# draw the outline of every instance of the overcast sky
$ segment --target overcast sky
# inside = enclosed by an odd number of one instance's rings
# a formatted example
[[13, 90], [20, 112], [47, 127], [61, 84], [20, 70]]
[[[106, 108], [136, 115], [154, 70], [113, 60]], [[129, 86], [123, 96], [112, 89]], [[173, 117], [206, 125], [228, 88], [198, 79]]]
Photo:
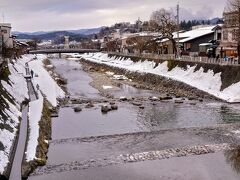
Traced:
[[[117, 22], [133, 22], [139, 18], [142, 20], [148, 20], [152, 11], [162, 8], [170, 9], [175, 7], [178, 1], [180, 3], [181, 9], [180, 13], [181, 15], [181, 19], [211, 18], [216, 17], [221, 17], [227, 0], [0, 0], [0, 13], [4, 14], [5, 22], [12, 22], [13, 30], [30, 32], [35, 31], [43, 31], [75, 29], [98, 27], [106, 25], [111, 25]], [[3, 21], [2, 15], [0, 18]]]

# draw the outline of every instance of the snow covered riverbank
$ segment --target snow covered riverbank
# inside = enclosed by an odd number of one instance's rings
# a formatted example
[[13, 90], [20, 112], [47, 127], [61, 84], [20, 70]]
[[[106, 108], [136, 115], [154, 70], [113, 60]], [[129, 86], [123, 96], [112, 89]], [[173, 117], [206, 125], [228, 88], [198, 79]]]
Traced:
[[31, 161], [37, 158], [36, 156], [36, 152], [38, 144], [39, 132], [39, 123], [42, 117], [44, 99], [43, 98], [44, 95], [48, 101], [52, 106], [56, 107], [58, 104], [57, 98], [64, 98], [65, 94], [63, 90], [61, 89], [50, 75], [47, 70], [45, 70], [43, 61], [47, 58], [45, 55], [25, 55], [22, 59], [22, 63], [28, 63], [30, 71], [32, 70], [34, 72], [34, 76], [32, 80], [35, 89], [37, 89], [37, 84], [39, 87], [39, 91], [37, 91], [38, 99], [29, 103], [29, 123], [30, 129], [29, 136], [29, 140], [26, 151], [26, 158], [27, 162]]
[[21, 105], [24, 100], [28, 98], [28, 91], [26, 82], [24, 77], [22, 73], [24, 69], [18, 61], [13, 64], [8, 64], [9, 72], [7, 68], [3, 70], [7, 72], [7, 74], [1, 76], [1, 95], [0, 100], [1, 104], [0, 113], [0, 143], [2, 146], [0, 149], [0, 174], [3, 174], [5, 172], [8, 165], [12, 150], [13, 150], [13, 146], [17, 133], [17, 129], [19, 125], [19, 120], [22, 114], [21, 111]]
[[46, 55], [24, 55], [23, 57], [8, 64], [8, 68], [2, 69], [0, 77], [0, 93], [1, 91], [0, 100], [0, 175], [5, 173], [9, 164], [10, 160], [10, 156], [12, 155], [14, 143], [16, 139], [18, 128], [22, 114], [21, 111], [21, 105], [25, 100], [29, 99], [28, 89], [25, 77], [26, 73], [25, 67], [28, 62], [30, 70], [33, 70], [36, 75], [33, 79], [33, 83], [36, 89], [37, 85], [39, 86], [38, 99], [29, 103], [29, 121], [30, 129], [29, 140], [26, 152], [27, 161], [30, 161], [36, 158], [36, 149], [38, 144], [39, 130], [39, 121], [41, 120], [43, 107], [43, 96], [55, 107], [58, 103], [57, 98], [63, 98], [65, 95], [64, 91], [61, 89], [44, 68], [43, 60], [46, 59]]
[[[240, 102], [240, 82], [231, 85], [223, 90], [221, 90], [222, 84], [221, 73], [214, 73], [213, 70], [208, 70], [206, 73], [203, 68], [196, 70], [197, 65], [193, 66], [187, 66], [187, 68], [176, 67], [169, 71], [168, 65], [168, 61], [158, 64], [152, 61], [144, 60], [146, 61], [136, 62], [132, 61], [130, 58], [126, 59], [125, 58], [109, 57], [108, 54], [102, 53], [90, 53], [88, 54], [81, 55], [81, 57], [89, 61], [97, 63], [104, 64], [115, 67], [124, 69], [135, 72], [144, 73], [149, 73], [161, 76], [182, 82], [206, 92], [216, 97], [231, 103]], [[76, 56], [79, 57], [79, 55]]]

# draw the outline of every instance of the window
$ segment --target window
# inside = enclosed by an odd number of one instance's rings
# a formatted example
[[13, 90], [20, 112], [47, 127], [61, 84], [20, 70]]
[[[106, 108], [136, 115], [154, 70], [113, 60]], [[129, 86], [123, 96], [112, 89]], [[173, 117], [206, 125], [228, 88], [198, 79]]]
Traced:
[[229, 31], [225, 30], [223, 32], [223, 40], [227, 41], [228, 39], [228, 32]]
[[7, 34], [7, 30], [1, 30], [2, 35], [3, 34]]
[[217, 36], [217, 40], [219, 40], [220, 42], [222, 34], [221, 32], [219, 33], [218, 31]]
[[238, 39], [238, 32], [240, 32], [236, 29], [235, 28], [232, 32], [232, 40], [235, 41]]

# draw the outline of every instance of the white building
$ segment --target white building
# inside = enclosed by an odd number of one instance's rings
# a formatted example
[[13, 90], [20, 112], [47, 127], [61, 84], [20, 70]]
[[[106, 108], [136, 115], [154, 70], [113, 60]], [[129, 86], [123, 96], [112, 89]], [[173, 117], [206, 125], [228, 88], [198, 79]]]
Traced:
[[11, 24], [9, 23], [0, 23], [0, 43], [1, 49], [4, 47], [9, 48], [13, 48], [13, 39], [11, 35]]

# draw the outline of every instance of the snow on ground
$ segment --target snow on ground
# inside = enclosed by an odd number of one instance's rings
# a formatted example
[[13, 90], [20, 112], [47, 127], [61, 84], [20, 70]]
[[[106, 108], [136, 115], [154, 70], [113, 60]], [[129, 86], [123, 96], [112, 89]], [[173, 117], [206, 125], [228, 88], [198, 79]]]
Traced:
[[[58, 102], [57, 103], [57, 98], [64, 98], [65, 94], [64, 92], [53, 79], [48, 72], [44, 67], [43, 60], [47, 58], [46, 57], [45, 55], [24, 55], [22, 59], [23, 64], [26, 64], [24, 63], [28, 62], [30, 70], [33, 70], [35, 75], [38, 77], [34, 76], [33, 81], [34, 86], [36, 87], [37, 85], [38, 84], [41, 91], [46, 97], [49, 102], [54, 106], [57, 106]], [[34, 57], [38, 57], [36, 58], [34, 60]]]
[[24, 55], [21, 60], [20, 63], [21, 63], [23, 67], [25, 67], [25, 63], [28, 63], [30, 71], [31, 70], [33, 70], [34, 74], [34, 78], [32, 80], [36, 90], [37, 85], [39, 85], [39, 89], [38, 94], [39, 99], [35, 101], [30, 102], [29, 105], [29, 125], [30, 129], [29, 134], [29, 139], [26, 151], [26, 159], [28, 162], [35, 159], [36, 157], [36, 151], [38, 143], [39, 133], [39, 121], [41, 120], [43, 107], [43, 103], [44, 99], [41, 93], [45, 95], [47, 99], [53, 106], [57, 106], [58, 102], [57, 103], [57, 98], [63, 98], [65, 95], [64, 91], [62, 90], [52, 78], [48, 72], [44, 67], [43, 60], [47, 58], [46, 57], [45, 55]]
[[[43, 61], [46, 57], [45, 55], [25, 55], [19, 59], [9, 64], [9, 70], [11, 74], [9, 76], [9, 82], [2, 81], [0, 82], [5, 90], [13, 99], [14, 103], [10, 102], [2, 95], [0, 95], [0, 98], [6, 102], [9, 107], [1, 111], [8, 118], [3, 118], [0, 114], [0, 123], [10, 127], [7, 129], [0, 129], [0, 142], [3, 144], [4, 148], [2, 151], [0, 149], [0, 174], [2, 174], [7, 166], [9, 161], [9, 158], [19, 123], [19, 119], [22, 115], [20, 108], [21, 104], [24, 100], [29, 98], [26, 80], [25, 80], [24, 76], [26, 75], [25, 67], [25, 63], [29, 62], [29, 66], [39, 77], [35, 77], [33, 82], [35, 86], [38, 84], [41, 91], [46, 97], [49, 102], [54, 106], [57, 106], [57, 97], [61, 98], [65, 96], [65, 92], [61, 89], [44, 68]], [[28, 144], [27, 155], [27, 160], [31, 160], [35, 158], [36, 149], [37, 145], [37, 141], [39, 134], [39, 130], [38, 123], [41, 118], [42, 109], [43, 105], [43, 97], [39, 92], [39, 99], [36, 101], [30, 103], [29, 113], [30, 125], [30, 139]]]
[[[0, 129], [0, 141], [3, 145], [4, 146], [4, 150], [0, 152], [0, 174], [2, 174], [8, 164], [10, 155], [15, 137], [16, 137], [17, 130], [19, 123], [19, 118], [20, 118], [22, 114], [21, 112], [20, 105], [24, 100], [28, 98], [28, 91], [26, 82], [23, 75], [23, 68], [19, 67], [19, 64], [15, 63], [13, 64], [9, 64], [9, 70], [11, 74], [9, 76], [9, 84], [5, 81], [2, 80], [1, 83], [4, 89], [11, 97], [14, 102], [9, 102], [6, 97], [5, 98], [2, 94], [0, 98], [10, 107], [5, 107], [5, 109], [1, 110], [6, 116], [5, 118], [1, 116], [0, 117], [0, 123], [5, 125], [4, 126], [4, 127], [8, 126], [8, 128], [4, 129]], [[11, 130], [8, 129], [10, 128]]]
[[222, 91], [221, 90], [222, 81], [221, 80], [221, 73], [216, 74], [211, 70], [205, 73], [202, 68], [195, 72], [194, 71], [195, 67], [188, 67], [187, 70], [177, 67], [168, 72], [167, 61], [162, 63], [155, 67], [156, 63], [151, 61], [133, 62], [130, 58], [126, 59], [113, 57], [112, 58], [108, 57], [108, 54], [102, 53], [88, 53], [88, 54], [80, 55], [87, 60], [97, 63], [109, 65], [115, 67], [122, 68], [131, 71], [143, 73], [150, 73], [162, 76], [185, 83], [191, 86], [199, 89], [226, 101], [231, 103], [236, 102], [240, 102], [240, 82], [232, 85]]
[[110, 89], [114, 88], [111, 86], [104, 85], [102, 86], [104, 90]]
[[39, 121], [41, 120], [43, 108], [43, 97], [40, 92], [41, 91], [38, 91], [38, 95], [39, 99], [35, 101], [30, 102], [29, 105], [29, 115], [28, 113], [29, 121], [29, 125], [30, 129], [29, 134], [29, 140], [27, 145], [26, 154], [26, 159], [28, 162], [35, 159], [36, 157], [36, 149], [38, 144], [39, 130]]

